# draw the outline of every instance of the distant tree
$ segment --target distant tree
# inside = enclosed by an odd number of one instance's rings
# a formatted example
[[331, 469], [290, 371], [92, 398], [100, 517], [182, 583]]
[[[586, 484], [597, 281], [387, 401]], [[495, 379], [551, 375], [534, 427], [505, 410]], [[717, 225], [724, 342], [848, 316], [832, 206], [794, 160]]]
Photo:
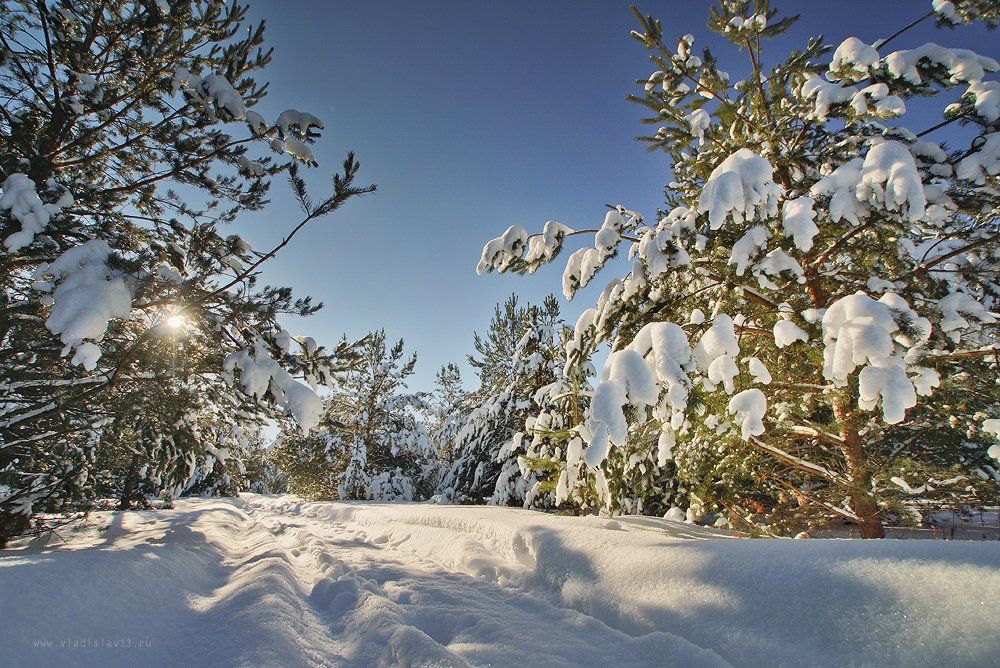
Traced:
[[471, 410], [469, 403], [469, 394], [463, 387], [460, 369], [455, 363], [448, 363], [439, 370], [435, 378], [435, 389], [429, 400], [428, 417], [428, 431], [436, 449], [438, 458], [445, 468], [449, 468], [455, 459], [456, 439]]
[[559, 313], [558, 302], [549, 295], [540, 306], [517, 307], [517, 297], [513, 296], [502, 305], [498, 305], [485, 337], [475, 336], [475, 344], [478, 356], [470, 356], [470, 362], [479, 373], [481, 386], [469, 399], [474, 407], [456, 438], [456, 459], [439, 484], [439, 492], [450, 500], [467, 503], [521, 504], [531, 484], [519, 467], [518, 458], [525, 453], [519, 439], [514, 439], [534, 410], [534, 393], [553, 381], [556, 350], [555, 339]]

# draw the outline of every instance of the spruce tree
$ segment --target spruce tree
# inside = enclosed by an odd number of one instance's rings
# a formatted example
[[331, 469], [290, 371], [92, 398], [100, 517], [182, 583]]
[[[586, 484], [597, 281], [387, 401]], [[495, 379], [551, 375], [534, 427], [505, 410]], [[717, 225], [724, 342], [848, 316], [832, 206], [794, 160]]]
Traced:
[[[651, 221], [621, 206], [611, 210], [595, 229], [575, 230], [551, 221], [536, 235], [514, 226], [485, 246], [478, 270], [529, 272], [558, 255], [567, 237], [593, 233], [594, 244], [570, 255], [562, 280], [568, 299], [626, 247], [629, 270], [610, 282], [576, 329], [612, 349], [580, 424], [585, 472], [606, 509], [616, 513], [645, 510], [629, 502], [630, 477], [649, 469], [675, 478], [654, 494], [677, 501], [691, 520], [721, 514], [737, 529], [779, 533], [839, 520], [855, 524], [863, 538], [884, 536], [883, 523], [927, 498], [930, 506], [996, 503], [1000, 477], [986, 450], [998, 408], [996, 325], [1000, 151], [1000, 83], [988, 77], [1000, 68], [996, 60], [959, 48], [903, 44], [910, 27], [932, 19], [945, 26], [972, 20], [998, 21], [995, 2], [934, 2], [934, 11], [873, 45], [849, 36], [833, 50], [817, 37], [769, 69], [761, 45], [788, 30], [798, 17], [780, 18], [767, 0], [725, 0], [711, 9], [708, 26], [747, 56], [746, 77], [734, 81], [708, 48], [696, 55], [691, 34], [667, 44], [660, 21], [637, 13], [640, 28], [631, 34], [648, 51], [655, 69], [631, 99], [647, 108], [654, 132], [640, 139], [669, 157], [673, 178], [666, 188], [666, 207]], [[926, 128], [906, 129], [903, 118], [909, 105], [928, 104], [948, 89], [958, 89], [960, 100], [942, 108], [942, 120]], [[944, 127], [952, 131], [949, 145], [939, 143]]]
[[[189, 374], [232, 381], [230, 388], [214, 381], [211, 391], [227, 391], [245, 412], [292, 416], [306, 428], [320, 415], [321, 402], [309, 385], [329, 381], [348, 361], [349, 346], [329, 352], [308, 339], [294, 340], [275, 321], [279, 313], [309, 315], [321, 306], [284, 288], [259, 285], [260, 266], [286, 247], [302, 227], [374, 188], [355, 185], [358, 164], [350, 153], [332, 180], [332, 194], [313, 202], [298, 171], [317, 162], [310, 147], [324, 125], [314, 115], [289, 109], [270, 121], [253, 110], [268, 92], [258, 77], [272, 56], [264, 44], [264, 25], [247, 25], [245, 5], [199, 0], [176, 2], [48, 2], [1, 0], [0, 9], [0, 189], [0, 442], [0, 542], [31, 527], [41, 514], [85, 510], [94, 494], [96, 447], [123, 434], [128, 397], [141, 396], [166, 376], [158, 361], [163, 345], [163, 322], [183, 321], [200, 343], [187, 349]], [[239, 222], [241, 213], [265, 207], [272, 177], [287, 175], [303, 212], [285, 238], [260, 252], [225, 227]], [[175, 445], [159, 451], [172, 460], [158, 465], [163, 471], [179, 469], [200, 447], [195, 441], [181, 447], [170, 433], [151, 434], [147, 425], [140, 449], [169, 438]], [[164, 421], [205, 387], [174, 382], [171, 398], [150, 422]], [[108, 424], [122, 426], [117, 435], [101, 436]]]

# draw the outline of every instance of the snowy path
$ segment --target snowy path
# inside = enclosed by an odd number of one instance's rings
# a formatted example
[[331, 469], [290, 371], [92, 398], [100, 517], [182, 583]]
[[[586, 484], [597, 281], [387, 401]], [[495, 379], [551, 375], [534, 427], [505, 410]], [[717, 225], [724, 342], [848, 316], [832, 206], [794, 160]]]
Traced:
[[738, 541], [695, 527], [647, 518], [616, 520], [557, 517], [513, 509], [418, 505], [306, 504], [289, 497], [248, 497], [242, 500], [184, 500], [172, 511], [98, 515], [96, 528], [81, 530], [65, 545], [35, 543], [0, 554], [0, 665], [541, 665], [991, 665], [1000, 651], [1000, 545], [993, 543], [798, 541]]

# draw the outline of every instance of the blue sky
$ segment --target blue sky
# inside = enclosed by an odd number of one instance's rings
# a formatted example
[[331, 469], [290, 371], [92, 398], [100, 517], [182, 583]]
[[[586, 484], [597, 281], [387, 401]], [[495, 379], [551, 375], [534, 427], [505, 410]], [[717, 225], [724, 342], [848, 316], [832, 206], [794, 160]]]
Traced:
[[[467, 386], [476, 381], [464, 358], [472, 349], [473, 332], [485, 330], [496, 303], [515, 291], [523, 300], [539, 301], [549, 292], [559, 294], [562, 260], [529, 277], [474, 274], [483, 243], [514, 223], [536, 232], [549, 218], [577, 228], [603, 221], [604, 205], [619, 203], [652, 216], [660, 204], [669, 173], [666, 155], [650, 153], [632, 137], [643, 132], [641, 108], [624, 99], [651, 70], [644, 49], [627, 35], [635, 25], [627, 3], [609, 0], [360, 2], [252, 0], [251, 17], [268, 21], [267, 39], [276, 54], [264, 77], [271, 82], [269, 98], [255, 109], [270, 118], [291, 107], [318, 115], [327, 129], [314, 149], [321, 165], [306, 177], [318, 199], [347, 150], [355, 150], [362, 164], [361, 179], [378, 184], [379, 191], [306, 228], [264, 272], [265, 282], [289, 286], [326, 304], [318, 316], [289, 322], [290, 331], [331, 342], [381, 327], [420, 355], [411, 389], [431, 389], [436, 370], [447, 361], [461, 362]], [[774, 4], [785, 13], [804, 16], [789, 34], [767, 46], [774, 60], [821, 32], [835, 45], [851, 34], [873, 43], [930, 9], [930, 0], [779, 2]], [[710, 2], [661, 0], [639, 4], [641, 11], [661, 17], [667, 37], [692, 32], [696, 49], [709, 45], [735, 79], [745, 74], [745, 55], [727, 47], [704, 26]], [[297, 222], [298, 211], [283, 182], [273, 188], [273, 205], [237, 230], [259, 247], [269, 247]], [[929, 22], [892, 44], [894, 50], [932, 41], [997, 57], [996, 35], [979, 26], [937, 31]], [[610, 273], [568, 303], [559, 295], [569, 322], [593, 302]], [[939, 120], [935, 110], [912, 107], [905, 124], [918, 131]]]

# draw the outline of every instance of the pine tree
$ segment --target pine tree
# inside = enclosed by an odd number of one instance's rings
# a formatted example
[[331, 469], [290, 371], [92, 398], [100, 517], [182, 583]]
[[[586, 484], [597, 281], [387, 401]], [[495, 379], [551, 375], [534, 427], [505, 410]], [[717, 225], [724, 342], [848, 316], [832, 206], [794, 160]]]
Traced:
[[436, 452], [419, 415], [428, 408], [423, 394], [406, 392], [406, 379], [415, 371], [416, 353], [406, 358], [402, 338], [390, 348], [383, 329], [370, 334], [359, 348], [360, 358], [358, 364], [346, 373], [329, 400], [319, 429], [301, 439], [287, 434], [276, 449], [274, 461], [288, 474], [291, 491], [310, 498], [369, 499], [384, 501], [411, 501], [429, 496], [436, 467]]
[[558, 301], [548, 296], [541, 306], [518, 307], [516, 296], [511, 296], [502, 306], [498, 304], [485, 337], [475, 335], [475, 347], [479, 356], [470, 356], [469, 361], [479, 374], [481, 386], [469, 399], [474, 406], [458, 435], [455, 446], [457, 457], [439, 485], [439, 493], [449, 500], [464, 503], [521, 504], [534, 481], [525, 477], [517, 460], [525, 453], [520, 438], [516, 438], [535, 408], [534, 393], [553, 381], [557, 358], [555, 334], [559, 317]]
[[[201, 343], [188, 349], [190, 373], [231, 379], [236, 386], [227, 389], [248, 413], [289, 414], [307, 428], [318, 417], [322, 401], [293, 375], [324, 383], [348, 363], [349, 346], [329, 352], [309, 340], [295, 341], [275, 321], [279, 313], [309, 315], [320, 307], [307, 298], [294, 298], [289, 289], [258, 285], [259, 267], [287, 246], [302, 227], [374, 188], [355, 186], [358, 164], [351, 153], [332, 180], [332, 194], [317, 203], [309, 198], [298, 169], [316, 162], [310, 147], [324, 125], [313, 115], [289, 109], [271, 123], [252, 109], [266, 96], [266, 85], [255, 79], [272, 57], [263, 44], [264, 25], [247, 26], [245, 6], [212, 2], [45, 2], [2, 0], [0, 10], [0, 185], [0, 284], [0, 542], [37, 524], [41, 514], [85, 510], [93, 495], [103, 431], [109, 423], [122, 425], [128, 397], [140, 396], [164, 375], [159, 367], [164, 322], [182, 319]], [[304, 212], [300, 220], [276, 246], [259, 252], [223, 227], [238, 222], [241, 213], [265, 207], [271, 178], [286, 173]], [[169, 434], [147, 432], [143, 442], [174, 441], [168, 451], [187, 462], [191, 450]], [[163, 421], [197, 386], [177, 390], [152, 422]], [[173, 470], [181, 464], [173, 460], [160, 468]], [[253, 408], [261, 400], [271, 407]]]
[[[669, 156], [673, 179], [666, 188], [667, 205], [652, 224], [623, 206], [610, 210], [599, 228], [575, 231], [552, 221], [537, 235], [514, 226], [485, 246], [478, 270], [529, 272], [558, 255], [567, 237], [593, 232], [595, 243], [570, 255], [562, 281], [569, 299], [627, 245], [630, 268], [625, 277], [613, 279], [576, 328], [612, 350], [580, 425], [586, 473], [608, 511], [645, 511], [627, 499], [636, 471], [664, 472], [670, 477], [652, 500], [674, 499], [691, 520], [723, 514], [732, 526], [749, 531], [784, 532], [837, 520], [853, 523], [865, 538], [884, 536], [883, 522], [918, 499], [962, 505], [996, 502], [1000, 477], [986, 454], [986, 427], [998, 412], [996, 315], [998, 218], [997, 175], [1000, 170], [1000, 84], [986, 78], [1000, 66], [988, 57], [932, 44], [891, 51], [916, 21], [873, 46], [851, 36], [832, 52], [819, 37], [766, 71], [761, 43], [786, 31], [797, 18], [779, 18], [766, 0], [727, 0], [712, 8], [708, 26], [748, 56], [748, 77], [733, 82], [708, 48], [696, 56], [690, 34], [667, 46], [660, 21], [636, 13], [641, 28], [633, 33], [657, 68], [632, 99], [647, 108], [656, 132], [640, 139]], [[943, 110], [943, 121], [915, 133], [899, 124], [907, 109], [957, 86], [961, 99]], [[995, 2], [946, 2], [926, 16], [946, 25], [981, 18], [996, 25]], [[953, 148], [931, 140], [946, 125], [962, 137]]]
[[428, 432], [436, 450], [438, 459], [445, 469], [450, 468], [456, 457], [455, 449], [457, 437], [466, 421], [470, 410], [468, 393], [463, 388], [460, 368], [455, 363], [448, 363], [439, 370], [435, 377], [436, 385], [429, 402], [429, 415]]

